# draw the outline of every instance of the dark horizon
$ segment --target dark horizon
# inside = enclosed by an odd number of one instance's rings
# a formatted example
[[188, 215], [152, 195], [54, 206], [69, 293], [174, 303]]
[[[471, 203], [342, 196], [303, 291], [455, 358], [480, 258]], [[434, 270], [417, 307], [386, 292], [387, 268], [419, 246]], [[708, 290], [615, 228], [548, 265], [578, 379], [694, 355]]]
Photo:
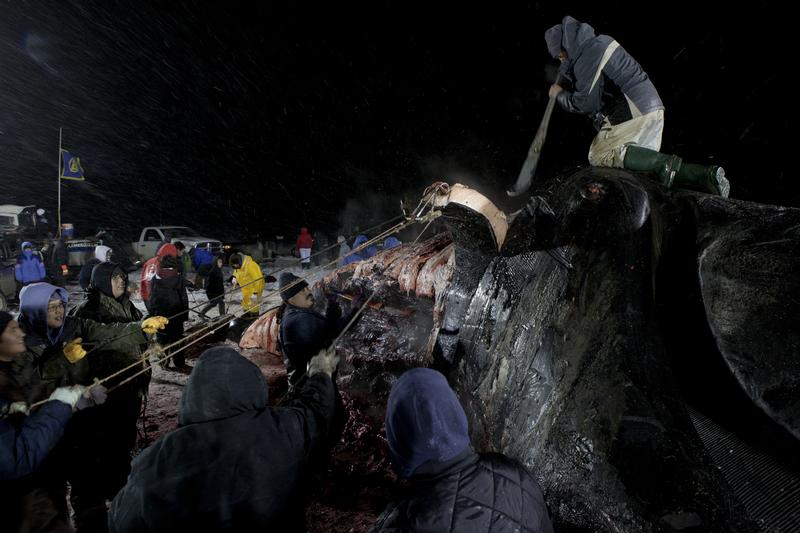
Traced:
[[[484, 192], [503, 209], [517, 209], [524, 200], [508, 200], [503, 191], [516, 177], [546, 104], [547, 76], [555, 63], [547, 55], [542, 32], [569, 14], [616, 38], [640, 63], [653, 80], [667, 108], [663, 149], [693, 162], [723, 164], [732, 182], [732, 198], [791, 206], [800, 206], [799, 188], [789, 173], [789, 118], [779, 84], [788, 34], [773, 35], [776, 16], [761, 3], [727, 21], [710, 14], [677, 10], [651, 17], [622, 3], [563, 12], [537, 2], [504, 10], [459, 6], [415, 7], [389, 3], [370, 8], [305, 12], [290, 8], [227, 6], [225, 11], [195, 1], [166, 6], [95, 2], [47, 2], [31, 5], [8, 4], [0, 28], [2, 79], [0, 86], [1, 203], [33, 203], [55, 209], [58, 127], [64, 127], [64, 147], [81, 157], [88, 181], [63, 185], [63, 220], [75, 223], [81, 236], [116, 223], [132, 232], [157, 223], [189, 225], [205, 232], [253, 236], [306, 226], [334, 234], [351, 219], [367, 224], [399, 214], [398, 201], [403, 194], [413, 201], [431, 181], [460, 181]], [[538, 174], [542, 179], [585, 162], [593, 130], [586, 118], [555, 111]]]

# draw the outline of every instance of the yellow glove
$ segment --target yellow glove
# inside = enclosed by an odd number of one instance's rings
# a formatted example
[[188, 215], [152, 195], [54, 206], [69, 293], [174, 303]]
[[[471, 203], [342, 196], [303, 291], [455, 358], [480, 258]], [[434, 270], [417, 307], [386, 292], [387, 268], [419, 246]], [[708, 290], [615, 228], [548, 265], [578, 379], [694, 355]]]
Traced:
[[65, 344], [63, 348], [63, 352], [68, 361], [73, 364], [85, 357], [87, 353], [81, 345], [82, 339], [79, 337], [72, 340]]
[[159, 330], [163, 330], [169, 321], [166, 317], [160, 316], [152, 316], [154, 317], [149, 317], [142, 322], [141, 326], [144, 333], [148, 334], [152, 334]]

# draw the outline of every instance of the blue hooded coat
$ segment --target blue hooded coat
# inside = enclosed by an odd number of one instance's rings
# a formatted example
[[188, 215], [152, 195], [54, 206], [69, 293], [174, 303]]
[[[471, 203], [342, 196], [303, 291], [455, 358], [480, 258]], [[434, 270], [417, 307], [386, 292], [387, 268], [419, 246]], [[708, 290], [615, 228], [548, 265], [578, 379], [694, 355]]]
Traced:
[[[377, 249], [373, 244], [358, 252], [352, 253], [345, 258], [344, 265], [367, 259], [377, 254]], [[365, 235], [358, 235], [354, 241], [352, 249], [354, 250], [365, 243], [370, 239]]]
[[15, 267], [15, 277], [17, 281], [23, 284], [27, 284], [41, 281], [45, 279], [46, 275], [46, 269], [39, 256], [31, 250], [25, 250], [25, 247], [32, 248], [32, 244], [26, 241], [21, 244], [21, 253], [18, 255]]
[[388, 236], [390, 237], [386, 238], [383, 244], [383, 249], [386, 250], [396, 247], [401, 245], [401, 241], [394, 236]]
[[553, 529], [538, 483], [521, 464], [501, 454], [476, 454], [470, 446], [467, 419], [458, 399], [441, 373], [427, 368], [415, 368], [404, 373], [392, 388], [387, 405], [385, 423], [391, 459], [399, 475], [411, 478], [406, 497], [389, 505], [379, 518], [372, 531], [449, 531], [463, 533], [477, 533], [515, 531], [533, 533], [552, 533]]

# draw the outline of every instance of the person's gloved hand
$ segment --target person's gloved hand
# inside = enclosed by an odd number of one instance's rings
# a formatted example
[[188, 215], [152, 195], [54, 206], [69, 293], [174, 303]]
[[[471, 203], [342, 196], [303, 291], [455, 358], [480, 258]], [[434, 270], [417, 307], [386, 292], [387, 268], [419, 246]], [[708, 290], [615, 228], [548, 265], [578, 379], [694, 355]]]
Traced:
[[56, 388], [49, 398], [50, 401], [59, 401], [68, 405], [75, 410], [76, 405], [82, 397], [86, 387], [79, 385], [71, 385], [73, 386], [68, 386]]
[[142, 330], [147, 334], [152, 334], [164, 329], [166, 325], [169, 321], [166, 317], [160, 316], [152, 316], [144, 320], [141, 324]]
[[75, 410], [80, 410], [105, 403], [107, 396], [107, 388], [97, 383], [89, 387], [83, 387], [83, 393], [75, 406]]
[[325, 373], [330, 377], [336, 369], [340, 360], [339, 356], [336, 354], [336, 350], [334, 346], [322, 350], [315, 356], [311, 359], [308, 365], [308, 375], [310, 377], [318, 373]]
[[85, 357], [87, 353], [81, 345], [82, 339], [79, 337], [72, 340], [65, 344], [63, 348], [63, 352], [68, 361], [73, 364]]
[[22, 401], [19, 401], [11, 403], [5, 403], [0, 409], [0, 419], [17, 413], [29, 414], [29, 408], [26, 402]]
[[28, 404], [24, 401], [18, 401], [11, 403], [8, 407], [8, 414], [11, 415], [18, 413], [22, 413], [26, 415], [30, 412]]

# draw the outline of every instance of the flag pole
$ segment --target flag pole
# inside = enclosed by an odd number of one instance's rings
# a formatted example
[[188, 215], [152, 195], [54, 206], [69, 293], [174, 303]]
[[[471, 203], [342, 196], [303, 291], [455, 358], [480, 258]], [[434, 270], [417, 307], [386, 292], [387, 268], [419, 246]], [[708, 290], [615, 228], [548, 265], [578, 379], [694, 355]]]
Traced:
[[61, 159], [62, 129], [60, 126], [59, 131], [59, 149], [57, 169], [58, 177], [58, 198], [57, 221], [58, 226], [57, 229], [57, 233], [58, 237], [61, 237], [61, 167]]

